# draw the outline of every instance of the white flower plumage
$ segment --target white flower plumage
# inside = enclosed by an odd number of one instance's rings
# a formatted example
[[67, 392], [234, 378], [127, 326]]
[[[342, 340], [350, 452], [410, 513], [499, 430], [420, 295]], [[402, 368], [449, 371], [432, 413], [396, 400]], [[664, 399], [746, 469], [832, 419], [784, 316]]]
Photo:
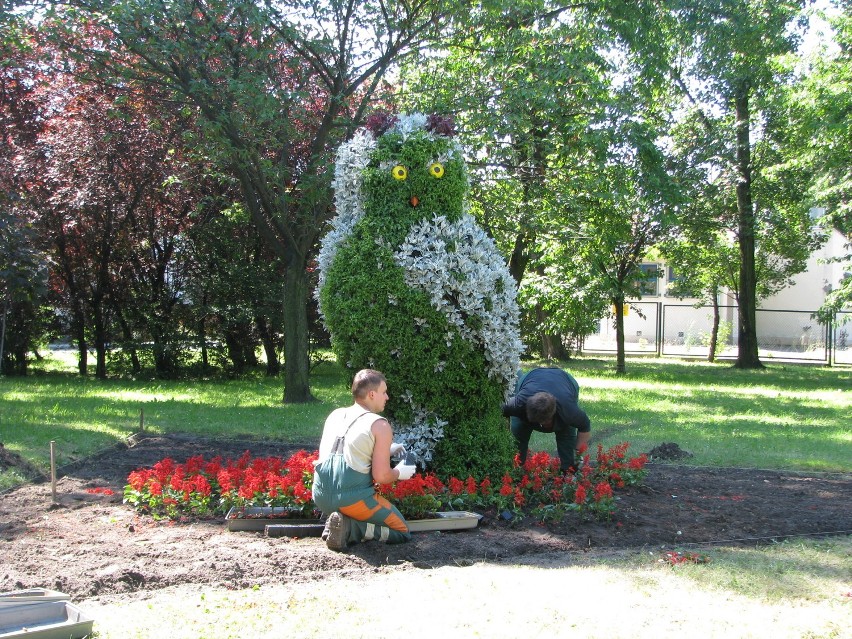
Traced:
[[[503, 381], [508, 386], [514, 379], [519, 366], [519, 358], [522, 347], [519, 331], [519, 313], [514, 294], [515, 284], [502, 257], [493, 242], [477, 224], [472, 215], [466, 214], [454, 224], [441, 216], [415, 224], [394, 257], [397, 264], [403, 268], [407, 285], [426, 292], [434, 309], [441, 312], [463, 337], [482, 346], [491, 377]], [[478, 317], [478, 326], [471, 326], [466, 318]]]
[[424, 467], [432, 460], [436, 447], [444, 436], [444, 428], [449, 422], [412, 401], [410, 391], [401, 398], [412, 406], [414, 417], [412, 423], [394, 424], [394, 439], [404, 445], [407, 452], [413, 455], [418, 466]]
[[319, 273], [319, 283], [316, 296], [325, 283], [325, 278], [339, 246], [351, 233], [355, 225], [363, 215], [363, 196], [361, 190], [364, 172], [370, 160], [370, 155], [376, 146], [376, 140], [368, 130], [358, 130], [353, 138], [339, 147], [335, 169], [335, 176], [332, 184], [335, 195], [336, 216], [331, 221], [331, 231], [323, 238], [318, 257]]

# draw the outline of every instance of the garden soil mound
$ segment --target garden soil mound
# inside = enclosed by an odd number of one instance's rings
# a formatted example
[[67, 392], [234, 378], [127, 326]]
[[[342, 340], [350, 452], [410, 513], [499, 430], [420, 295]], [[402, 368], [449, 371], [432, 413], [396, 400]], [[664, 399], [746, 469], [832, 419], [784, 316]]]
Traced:
[[180, 463], [193, 456], [236, 458], [248, 449], [253, 456], [288, 455], [300, 448], [275, 442], [214, 441], [178, 436], [138, 438], [61, 469], [56, 504], [52, 500], [50, 482], [28, 484], [0, 494], [0, 591], [39, 587], [60, 590], [77, 599], [158, 589], [179, 584], [206, 584], [235, 588], [285, 582], [303, 582], [340, 577], [367, 579], [374, 573], [392, 568], [425, 569], [446, 565], [463, 566], [479, 562], [512, 563], [522, 556], [527, 563], [537, 555], [544, 562], [567, 553], [608, 554], [624, 549], [693, 550], [714, 545], [753, 546], [790, 536], [845, 534], [852, 532], [852, 475], [811, 475], [777, 470], [701, 468], [651, 463], [643, 486], [619, 491], [616, 514], [611, 522], [583, 521], [575, 513], [556, 524], [541, 524], [528, 517], [520, 521], [506, 521], [487, 511], [476, 530], [416, 533], [411, 543], [393, 546], [372, 542], [357, 545], [345, 553], [330, 552], [319, 538], [296, 539], [266, 536], [255, 532], [229, 532], [223, 519], [179, 523], [155, 521], [122, 504], [122, 492], [130, 471], [149, 467], [166, 456]]

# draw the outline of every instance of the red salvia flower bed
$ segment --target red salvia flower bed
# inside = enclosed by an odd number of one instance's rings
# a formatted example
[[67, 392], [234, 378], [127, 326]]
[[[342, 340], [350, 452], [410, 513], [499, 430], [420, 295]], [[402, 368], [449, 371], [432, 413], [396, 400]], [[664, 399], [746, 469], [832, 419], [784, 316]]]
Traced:
[[[560, 519], [570, 510], [610, 519], [615, 510], [615, 490], [642, 482], [647, 456], [627, 457], [628, 443], [621, 443], [605, 451], [599, 444], [594, 464], [585, 450], [578, 473], [560, 474], [558, 459], [544, 452], [531, 454], [522, 466], [516, 457], [513, 469], [495, 482], [490, 477], [440, 478], [434, 473], [418, 473], [411, 479], [380, 487], [380, 491], [410, 519], [422, 518], [440, 510], [463, 510], [494, 509], [505, 518], [528, 515], [543, 521]], [[185, 517], [203, 518], [221, 516], [234, 507], [264, 506], [281, 508], [292, 516], [312, 517], [317, 515], [311, 492], [316, 453], [302, 450], [286, 459], [275, 457], [251, 458], [248, 452], [236, 459], [192, 457], [182, 465], [167, 457], [148, 469], [138, 469], [130, 473], [124, 493], [125, 502], [156, 517], [174, 519]]]

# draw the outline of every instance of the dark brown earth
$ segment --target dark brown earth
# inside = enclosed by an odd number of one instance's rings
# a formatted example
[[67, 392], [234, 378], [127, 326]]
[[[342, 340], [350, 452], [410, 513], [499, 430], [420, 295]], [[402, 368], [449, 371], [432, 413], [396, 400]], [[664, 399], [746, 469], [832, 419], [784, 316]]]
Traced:
[[[121, 502], [126, 479], [131, 470], [150, 466], [167, 456], [181, 462], [194, 455], [236, 457], [248, 449], [254, 456], [288, 455], [299, 447], [272, 442], [212, 441], [179, 436], [139, 438], [63, 468], [57, 486], [57, 503], [52, 503], [50, 482], [28, 484], [0, 494], [0, 591], [39, 587], [60, 590], [76, 598], [157, 589], [179, 584], [206, 584], [240, 588], [273, 583], [310, 581], [344, 576], [365, 579], [385, 566], [435, 567], [445, 565], [469, 565], [477, 561], [510, 562], [523, 555], [577, 553], [606, 554], [620, 549], [696, 550], [714, 545], [753, 546], [792, 536], [818, 536], [852, 532], [852, 475], [812, 475], [774, 470], [695, 468], [661, 462], [684, 454], [675, 443], [658, 446], [644, 485], [619, 492], [618, 511], [611, 522], [583, 521], [574, 514], [557, 524], [542, 525], [530, 518], [509, 523], [486, 511], [478, 528], [464, 531], [416, 533], [412, 542], [395, 547], [369, 541], [343, 554], [331, 552], [319, 538], [274, 538], [251, 532], [229, 532], [223, 520], [182, 523], [160, 522], [136, 513]], [[0, 462], [15, 463], [14, 456], [0, 448]], [[111, 489], [114, 495], [91, 493], [93, 488]]]

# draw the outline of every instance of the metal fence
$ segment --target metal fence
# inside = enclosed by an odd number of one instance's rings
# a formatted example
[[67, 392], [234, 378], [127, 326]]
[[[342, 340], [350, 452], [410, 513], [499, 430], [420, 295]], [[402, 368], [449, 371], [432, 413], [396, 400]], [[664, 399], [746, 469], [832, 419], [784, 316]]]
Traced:
[[[852, 364], [852, 312], [846, 311], [837, 314], [836, 321], [829, 325], [818, 324], [812, 316], [815, 311], [757, 309], [756, 315], [759, 358], [768, 361], [801, 361], [825, 364]], [[713, 306], [697, 307], [685, 304], [665, 304], [661, 302], [636, 302], [631, 304], [624, 317], [625, 335], [625, 353], [633, 355], [637, 354], [705, 358], [709, 356], [713, 317]], [[716, 359], [735, 359], [737, 355], [737, 306], [719, 306], [720, 320], [717, 339]], [[586, 338], [581, 350], [588, 353], [615, 353], [617, 349], [614, 322], [610, 319], [601, 320], [599, 332]]]

